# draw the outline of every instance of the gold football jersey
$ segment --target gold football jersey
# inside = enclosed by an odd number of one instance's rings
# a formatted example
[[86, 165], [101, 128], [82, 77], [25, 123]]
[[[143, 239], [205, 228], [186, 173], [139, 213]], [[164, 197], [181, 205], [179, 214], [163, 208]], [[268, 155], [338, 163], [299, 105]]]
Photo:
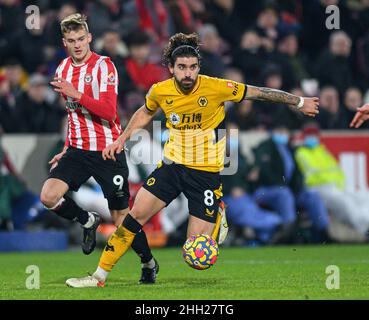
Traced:
[[190, 168], [212, 172], [220, 172], [224, 167], [225, 145], [226, 141], [224, 120], [225, 116], [224, 103], [226, 101], [240, 102], [244, 97], [246, 93], [246, 85], [228, 80], [199, 75], [192, 91], [188, 94], [184, 94], [179, 88], [174, 78], [154, 84], [148, 92], [146, 96], [146, 108], [152, 112], [161, 107], [167, 119], [166, 125], [169, 130], [169, 137], [164, 147], [164, 156], [176, 163], [182, 164]]

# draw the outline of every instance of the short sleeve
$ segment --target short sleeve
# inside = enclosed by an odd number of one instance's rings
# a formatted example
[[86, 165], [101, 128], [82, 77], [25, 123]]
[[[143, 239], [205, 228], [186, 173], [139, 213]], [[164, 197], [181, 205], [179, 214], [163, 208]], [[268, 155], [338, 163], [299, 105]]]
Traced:
[[157, 101], [156, 88], [157, 85], [155, 83], [149, 90], [146, 95], [145, 101], [145, 105], [147, 109], [151, 112], [155, 112], [160, 106], [159, 102]]
[[109, 94], [113, 93], [118, 94], [118, 74], [116, 68], [114, 64], [110, 59], [111, 58], [107, 58], [103, 60], [102, 60], [99, 66], [100, 78], [100, 92], [108, 92]]
[[244, 98], [246, 94], [247, 88], [248, 87], [244, 84], [240, 83], [230, 80], [222, 79], [215, 79], [218, 83], [217, 88], [218, 86], [218, 91], [219, 97], [223, 102], [227, 101], [236, 102], [241, 102]]

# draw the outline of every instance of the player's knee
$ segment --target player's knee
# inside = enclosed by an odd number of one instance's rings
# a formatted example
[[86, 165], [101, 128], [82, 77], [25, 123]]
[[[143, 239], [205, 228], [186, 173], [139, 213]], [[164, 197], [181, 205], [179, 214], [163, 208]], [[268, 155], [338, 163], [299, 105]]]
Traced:
[[51, 208], [55, 206], [58, 202], [60, 200], [61, 196], [51, 190], [42, 190], [40, 197], [40, 199], [43, 204], [46, 208]]
[[147, 214], [139, 205], [134, 205], [130, 211], [130, 215], [137, 221], [141, 221], [146, 219], [145, 218]]
[[134, 205], [131, 209], [130, 211], [130, 215], [134, 218], [136, 219], [140, 217], [142, 214], [142, 209], [141, 211], [139, 207]]

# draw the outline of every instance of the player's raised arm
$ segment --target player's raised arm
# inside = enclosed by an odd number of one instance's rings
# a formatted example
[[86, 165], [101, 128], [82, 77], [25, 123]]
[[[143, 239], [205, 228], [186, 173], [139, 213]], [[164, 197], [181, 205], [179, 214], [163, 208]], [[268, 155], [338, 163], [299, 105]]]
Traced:
[[244, 99], [252, 100], [256, 100], [267, 101], [277, 103], [282, 103], [292, 105], [296, 107], [300, 111], [304, 114], [313, 117], [315, 117], [319, 112], [318, 108], [319, 104], [319, 98], [315, 97], [310, 98], [306, 97], [301, 97], [279, 90], [270, 88], [247, 85], [247, 93]]
[[151, 122], [156, 113], [156, 111], [152, 112], [144, 105], [138, 109], [133, 115], [131, 119], [126, 127], [124, 131], [114, 142], [114, 143], [106, 147], [102, 152], [102, 156], [104, 160], [108, 159], [112, 159], [116, 162], [115, 153], [120, 154], [124, 147], [125, 142], [131, 135], [135, 130], [143, 128]]
[[357, 112], [354, 117], [350, 124], [350, 127], [359, 128], [365, 121], [369, 119], [369, 104], [366, 104], [361, 107], [357, 108]]

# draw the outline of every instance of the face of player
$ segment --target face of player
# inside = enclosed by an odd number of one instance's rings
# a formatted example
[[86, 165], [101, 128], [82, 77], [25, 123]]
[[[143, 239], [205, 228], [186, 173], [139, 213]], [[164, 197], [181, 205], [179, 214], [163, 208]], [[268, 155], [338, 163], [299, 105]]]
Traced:
[[196, 82], [200, 69], [199, 62], [197, 57], [178, 57], [175, 62], [174, 66], [169, 66], [169, 70], [174, 77], [178, 85], [183, 92], [190, 92], [193, 88]]
[[72, 58], [74, 62], [78, 64], [82, 63], [86, 61], [90, 55], [91, 51], [90, 50], [90, 44], [92, 40], [92, 35], [83, 28], [81, 28], [76, 31], [71, 31], [64, 34], [63, 38], [63, 42], [69, 54]]

